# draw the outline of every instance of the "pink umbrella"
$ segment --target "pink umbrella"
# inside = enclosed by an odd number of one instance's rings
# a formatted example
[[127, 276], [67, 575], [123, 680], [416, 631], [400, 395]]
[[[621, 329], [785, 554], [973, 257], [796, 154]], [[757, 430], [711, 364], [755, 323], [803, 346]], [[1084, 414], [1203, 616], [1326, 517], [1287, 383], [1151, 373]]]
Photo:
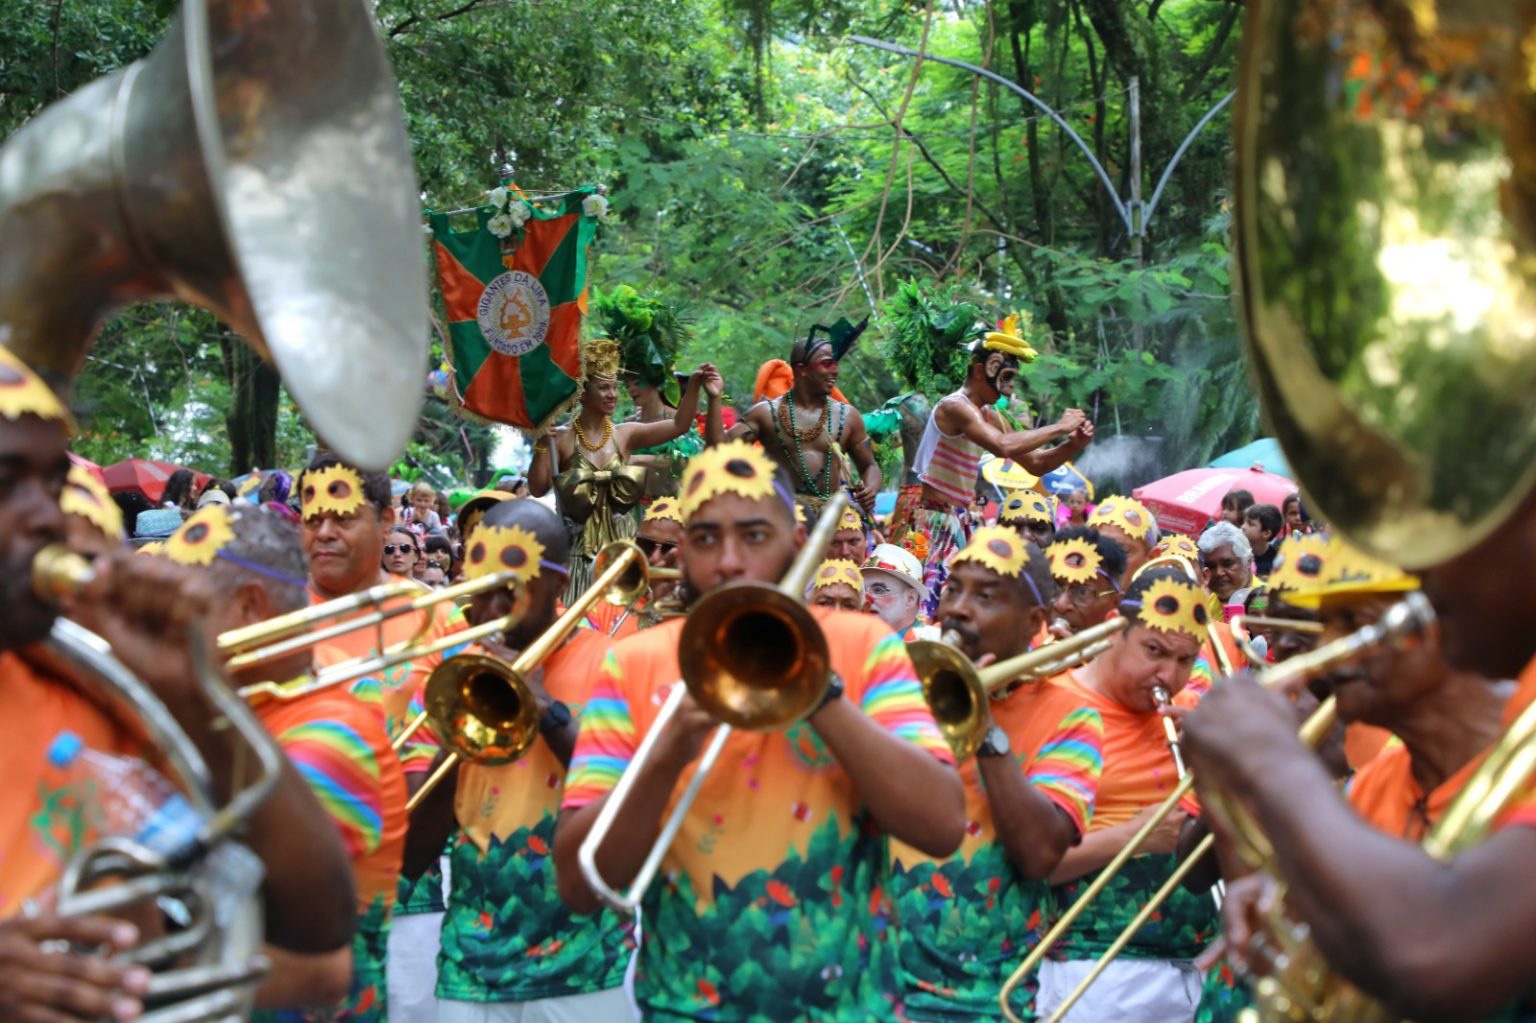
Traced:
[[83, 468], [99, 481], [105, 485], [104, 472], [99, 465], [70, 451], [67, 456], [72, 464]]
[[[175, 472], [183, 467], [167, 462], [136, 458], [132, 458], [104, 467], [103, 480], [110, 492], [139, 491], [156, 504], [161, 501], [167, 480]], [[195, 473], [195, 485], [200, 487], [210, 478], [206, 473]]]
[[1280, 507], [1286, 497], [1297, 491], [1296, 482], [1285, 477], [1257, 469], [1196, 468], [1180, 472], [1135, 489], [1132, 496], [1149, 507], [1162, 530], [1197, 535], [1219, 514], [1222, 498], [1233, 489], [1247, 490], [1253, 495], [1255, 503], [1267, 503]]

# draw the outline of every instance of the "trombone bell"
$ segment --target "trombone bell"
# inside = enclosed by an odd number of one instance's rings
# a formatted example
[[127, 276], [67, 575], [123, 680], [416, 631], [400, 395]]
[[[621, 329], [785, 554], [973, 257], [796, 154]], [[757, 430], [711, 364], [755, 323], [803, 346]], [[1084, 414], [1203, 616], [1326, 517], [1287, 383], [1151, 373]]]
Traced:
[[680, 668], [697, 703], [717, 720], [736, 728], [768, 732], [786, 727], [816, 708], [830, 673], [830, 655], [824, 635], [809, 611], [797, 599], [755, 583], [732, 583], [713, 592], [688, 616], [679, 645]]
[[480, 654], [465, 654], [445, 660], [429, 677], [425, 689], [425, 710], [443, 742], [464, 761], [491, 766], [510, 763], [520, 758], [538, 735], [538, 705], [524, 680], [498, 659]]

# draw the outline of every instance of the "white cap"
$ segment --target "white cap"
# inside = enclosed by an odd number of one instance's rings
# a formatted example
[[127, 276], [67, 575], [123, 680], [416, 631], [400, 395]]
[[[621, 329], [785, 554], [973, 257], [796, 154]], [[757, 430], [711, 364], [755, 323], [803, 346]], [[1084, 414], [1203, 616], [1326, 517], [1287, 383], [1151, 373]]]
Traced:
[[913, 588], [926, 600], [930, 594], [923, 580], [922, 565], [913, 554], [893, 544], [886, 543], [877, 545], [863, 565], [861, 570], [866, 579], [872, 573], [887, 575], [897, 579]]
[[211, 504], [230, 504], [230, 499], [221, 489], [215, 488], [209, 488], [199, 499], [197, 503], [197, 508], [200, 509]]

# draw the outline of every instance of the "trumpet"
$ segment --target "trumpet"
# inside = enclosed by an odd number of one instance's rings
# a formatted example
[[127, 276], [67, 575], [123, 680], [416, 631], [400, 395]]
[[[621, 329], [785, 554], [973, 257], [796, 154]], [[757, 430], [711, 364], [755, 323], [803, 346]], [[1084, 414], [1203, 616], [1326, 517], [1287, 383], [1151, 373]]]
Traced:
[[[1390, 607], [1379, 621], [1306, 654], [1300, 655], [1263, 672], [1258, 680], [1271, 690], [1286, 687], [1387, 645], [1433, 634], [1435, 623], [1434, 611], [1423, 594], [1412, 592]], [[1188, 772], [1145, 823], [1040, 940], [1005, 983], [998, 999], [1004, 1015], [1013, 1023], [1022, 1023], [1009, 1006], [1011, 995], [1111, 881], [1194, 786], [1195, 776]], [[1046, 1023], [1058, 1023], [1178, 887], [1200, 859], [1214, 846], [1214, 834], [1208, 834], [1187, 856], [1106, 951]], [[1269, 847], [1249, 817], [1218, 805], [1209, 805], [1212, 815], [1226, 813], [1234, 829], [1252, 848], [1243, 857], [1258, 866]], [[1332, 728], [1337, 718], [1333, 698], [1326, 700], [1303, 724], [1299, 734], [1304, 744], [1315, 746]]]
[[[590, 587], [543, 633], [508, 665], [499, 659], [481, 654], [463, 654], [447, 659], [432, 672], [425, 685], [425, 710], [392, 742], [397, 750], [424, 724], [429, 723], [452, 751], [407, 802], [407, 811], [413, 810], [461, 761], [492, 766], [514, 762], [522, 756], [538, 735], [538, 706], [526, 677], [569, 637], [598, 598], [631, 606], [648, 588], [648, 565], [638, 547], [632, 541], [616, 540], [602, 548], [593, 562], [597, 575]], [[451, 637], [463, 644], [466, 632]]]
[[[679, 641], [679, 661], [683, 684], [673, 686], [661, 710], [614, 789], [609, 794], [577, 854], [583, 876], [594, 892], [617, 909], [634, 913], [734, 727], [765, 732], [783, 728], [805, 717], [820, 705], [830, 679], [830, 654], [824, 633], [803, 602], [803, 595], [849, 500], [841, 490], [825, 506], [811, 535], [777, 587], [757, 582], [731, 582], [702, 597], [689, 613]], [[631, 885], [622, 893], [608, 884], [597, 867], [596, 856], [649, 757], [688, 694], [719, 722], [692, 775]]]
[[[680, 580], [682, 576], [681, 569], [661, 568], [648, 568], [648, 577], [650, 581], [669, 580]], [[635, 610], [638, 603], [638, 599], [629, 604], [608, 631], [608, 636], [615, 636], [623, 624]]]
[[1015, 681], [1026, 682], [1048, 678], [1093, 659], [1108, 648], [1111, 638], [1129, 624], [1129, 619], [1115, 617], [1068, 638], [979, 669], [947, 637], [942, 641], [913, 641], [907, 648], [922, 686], [924, 697], [958, 764], [972, 757], [983, 740], [990, 723], [985, 704], [995, 690]]

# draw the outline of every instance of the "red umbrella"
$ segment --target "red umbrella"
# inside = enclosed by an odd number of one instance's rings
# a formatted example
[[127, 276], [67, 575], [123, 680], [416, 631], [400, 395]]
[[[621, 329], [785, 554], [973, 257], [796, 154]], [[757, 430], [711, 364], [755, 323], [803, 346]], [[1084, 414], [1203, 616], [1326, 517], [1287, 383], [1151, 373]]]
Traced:
[[67, 456], [72, 464], [83, 468], [99, 481], [105, 485], [104, 472], [99, 465], [70, 451]]
[[[166, 483], [171, 474], [184, 467], [167, 462], [136, 458], [132, 458], [104, 467], [103, 480], [110, 492], [137, 491], [143, 493], [150, 501], [161, 502]], [[203, 473], [195, 473], [195, 485], [201, 487], [210, 477]]]
[[1132, 496], [1149, 507], [1162, 530], [1197, 536], [1210, 521], [1218, 517], [1223, 497], [1233, 489], [1248, 490], [1256, 503], [1266, 503], [1281, 507], [1286, 496], [1298, 491], [1295, 482], [1285, 477], [1256, 469], [1196, 468], [1177, 473], [1135, 489]]

